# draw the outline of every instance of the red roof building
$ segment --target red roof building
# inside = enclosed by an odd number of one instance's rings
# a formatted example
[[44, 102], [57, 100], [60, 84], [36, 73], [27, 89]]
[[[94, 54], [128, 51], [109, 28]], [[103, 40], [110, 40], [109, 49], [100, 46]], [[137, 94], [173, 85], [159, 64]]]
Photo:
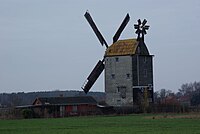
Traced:
[[46, 97], [36, 98], [34, 102], [33, 103], [33, 109], [36, 116], [41, 117], [63, 117], [77, 115], [83, 115], [96, 114], [97, 112], [97, 102], [93, 97], [89, 96], [81, 96], [77, 97]]

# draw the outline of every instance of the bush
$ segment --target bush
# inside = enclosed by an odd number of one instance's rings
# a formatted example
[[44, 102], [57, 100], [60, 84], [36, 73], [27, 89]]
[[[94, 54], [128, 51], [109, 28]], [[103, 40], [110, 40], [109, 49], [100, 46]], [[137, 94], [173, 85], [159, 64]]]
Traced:
[[22, 114], [25, 119], [32, 118], [33, 118], [33, 111], [30, 109], [24, 109], [22, 112]]

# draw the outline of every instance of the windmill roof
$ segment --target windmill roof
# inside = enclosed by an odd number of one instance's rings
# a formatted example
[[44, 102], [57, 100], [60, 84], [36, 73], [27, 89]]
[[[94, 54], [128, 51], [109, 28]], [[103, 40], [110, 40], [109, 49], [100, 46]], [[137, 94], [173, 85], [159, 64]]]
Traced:
[[138, 45], [138, 41], [135, 39], [127, 39], [123, 40], [119, 40], [111, 45], [106, 51], [105, 54], [105, 56], [116, 56], [129, 55], [133, 55], [137, 52], [136, 51]]

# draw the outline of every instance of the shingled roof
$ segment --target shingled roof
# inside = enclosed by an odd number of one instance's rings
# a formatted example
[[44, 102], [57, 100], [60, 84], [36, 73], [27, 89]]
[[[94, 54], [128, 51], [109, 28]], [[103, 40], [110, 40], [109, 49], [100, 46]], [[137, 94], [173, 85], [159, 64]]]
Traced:
[[128, 39], [124, 40], [120, 40], [111, 45], [106, 51], [105, 54], [105, 56], [114, 56], [129, 55], [133, 55], [137, 52], [136, 51], [138, 45], [138, 41], [135, 39]]
[[[96, 105], [97, 103], [97, 102], [93, 97], [89, 96], [79, 96], [77, 97], [45, 97], [37, 98], [33, 103], [33, 105], [70, 105], [85, 104], [92, 104]], [[39, 104], [37, 103], [40, 102]]]

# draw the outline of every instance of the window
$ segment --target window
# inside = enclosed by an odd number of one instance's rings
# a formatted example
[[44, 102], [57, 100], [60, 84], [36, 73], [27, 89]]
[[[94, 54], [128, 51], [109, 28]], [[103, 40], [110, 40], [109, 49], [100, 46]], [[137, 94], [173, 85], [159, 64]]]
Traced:
[[130, 79], [130, 74], [128, 72], [126, 75], [127, 80], [128, 79]]
[[115, 79], [115, 74], [111, 74], [111, 78], [114, 79]]
[[117, 102], [118, 103], [120, 103], [122, 101], [118, 99]]
[[77, 112], [77, 106], [75, 104], [73, 107], [72, 105], [72, 110], [73, 112]]
[[116, 62], [119, 62], [119, 58], [117, 57], [115, 58]]
[[120, 106], [121, 104], [121, 100], [119, 99], [117, 99], [117, 105]]
[[118, 87], [117, 88], [117, 93], [119, 93], [120, 97], [123, 99], [127, 98], [126, 97], [126, 86], [120, 86]]
[[153, 102], [152, 98], [148, 98], [149, 103], [150, 102]]
[[121, 92], [120, 91], [120, 88], [118, 86], [117, 88], [117, 93]]
[[152, 84], [148, 84], [149, 90], [152, 90], [153, 88]]

